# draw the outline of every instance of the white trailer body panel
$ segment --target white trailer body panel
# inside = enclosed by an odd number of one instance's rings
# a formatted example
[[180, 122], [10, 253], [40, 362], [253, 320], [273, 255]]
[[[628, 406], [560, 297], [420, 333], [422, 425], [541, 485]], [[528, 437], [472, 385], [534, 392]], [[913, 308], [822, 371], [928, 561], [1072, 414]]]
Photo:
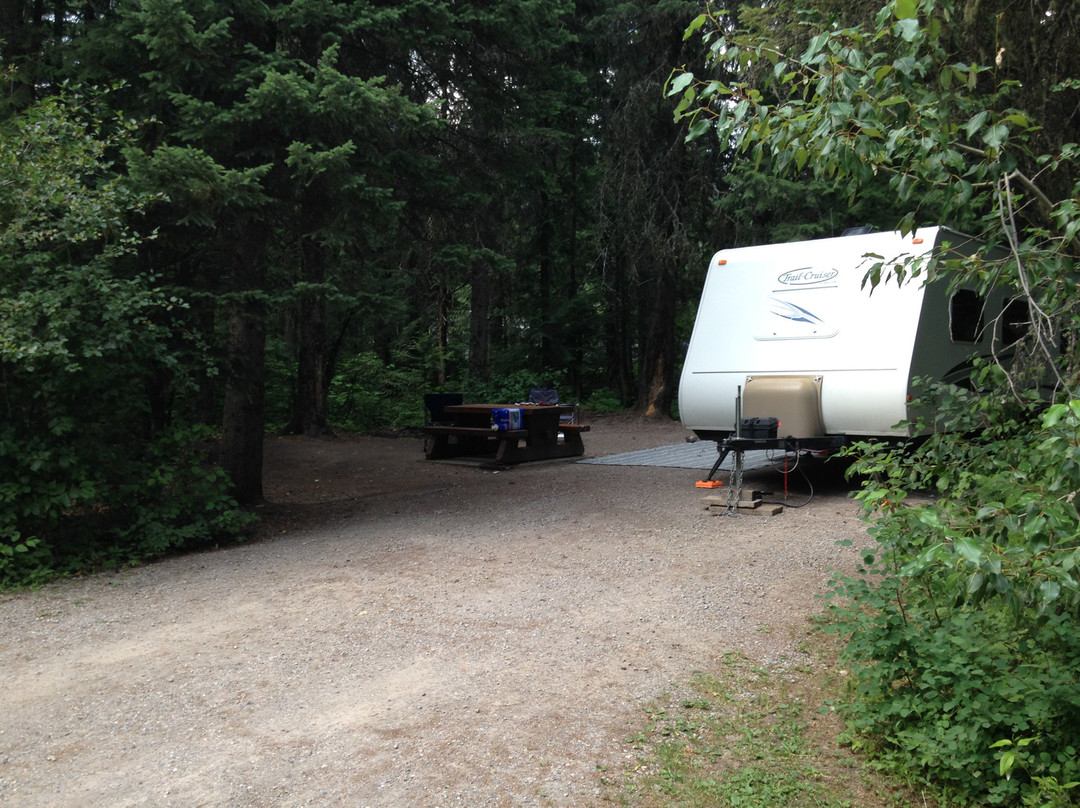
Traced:
[[[942, 377], [980, 348], [976, 343], [950, 340], [950, 306], [943, 284], [924, 285], [922, 277], [899, 285], [894, 277], [873, 288], [862, 284], [868, 270], [883, 259], [889, 267], [911, 256], [924, 263], [941, 240], [958, 246], [970, 239], [937, 226], [906, 235], [889, 232], [718, 251], [710, 263], [680, 382], [679, 409], [684, 426], [706, 437], [733, 433], [736, 419], [736, 399], [749, 380], [771, 375], [810, 376], [820, 380], [820, 416], [827, 436], [901, 436], [907, 433], [895, 426], [906, 417], [912, 376]], [[770, 417], [776, 413], [742, 411], [742, 417]]]

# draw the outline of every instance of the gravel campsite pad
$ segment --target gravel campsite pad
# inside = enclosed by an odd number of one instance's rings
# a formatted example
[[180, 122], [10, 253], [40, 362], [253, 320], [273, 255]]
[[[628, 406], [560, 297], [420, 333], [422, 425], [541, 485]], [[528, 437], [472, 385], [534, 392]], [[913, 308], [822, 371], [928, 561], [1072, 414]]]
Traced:
[[[643, 703], [735, 650], [763, 664], [800, 657], [792, 629], [818, 611], [831, 569], [854, 566], [866, 532], [843, 485], [822, 483], [811, 504], [772, 516], [727, 517], [704, 508], [699, 470], [546, 462], [502, 471], [424, 460], [417, 438], [340, 437], [332, 440], [274, 439], [267, 441], [265, 517], [257, 539], [243, 545], [173, 559], [135, 569], [60, 582], [37, 591], [0, 596], [2, 691], [0, 698], [0, 806], [591, 806], [601, 800], [600, 769], [619, 770], [635, 759], [627, 736], [641, 721]], [[683, 442], [682, 426], [622, 416], [594, 419], [585, 454], [599, 456]], [[769, 469], [747, 475], [754, 488], [783, 486], [781, 475]], [[805, 488], [792, 477], [792, 503], [805, 500]]]

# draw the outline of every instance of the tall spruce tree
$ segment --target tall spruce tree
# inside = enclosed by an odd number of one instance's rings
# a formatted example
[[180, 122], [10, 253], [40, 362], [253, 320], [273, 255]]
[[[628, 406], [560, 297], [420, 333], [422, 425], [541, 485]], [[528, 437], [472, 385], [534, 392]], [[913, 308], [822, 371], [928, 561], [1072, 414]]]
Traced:
[[690, 278], [697, 278], [715, 234], [710, 212], [722, 149], [689, 151], [684, 146], [685, 130], [671, 125], [670, 107], [657, 92], [673, 65], [685, 64], [695, 52], [684, 43], [683, 31], [700, 9], [693, 2], [612, 3], [594, 23], [601, 37], [608, 88], [602, 97], [602, 169], [599, 229], [605, 276], [605, 323], [610, 384], [625, 396], [632, 393], [637, 409], [651, 415], [669, 415], [676, 391], [678, 309], [698, 293]]
[[205, 320], [214, 321], [218, 303], [226, 306], [224, 442], [223, 460], [243, 501], [261, 497], [261, 444], [264, 425], [263, 359], [270, 312], [295, 309], [299, 346], [293, 429], [314, 435], [327, 428], [326, 396], [330, 359], [327, 336], [327, 301], [349, 298], [354, 268], [378, 254], [396, 220], [398, 204], [394, 199], [396, 138], [420, 120], [422, 106], [410, 102], [379, 75], [357, 74], [343, 54], [361, 45], [364, 19], [353, 4], [285, 2], [225, 6], [216, 3], [147, 0], [122, 4], [90, 30], [82, 43], [85, 60], [103, 73], [120, 72], [130, 76], [127, 104], [154, 114], [159, 122], [143, 163], [143, 176], [172, 191], [169, 205], [159, 213], [162, 226], [178, 233], [176, 255], [155, 258], [188, 273], [174, 277], [179, 286], [197, 279], [196, 294], [210, 309]]

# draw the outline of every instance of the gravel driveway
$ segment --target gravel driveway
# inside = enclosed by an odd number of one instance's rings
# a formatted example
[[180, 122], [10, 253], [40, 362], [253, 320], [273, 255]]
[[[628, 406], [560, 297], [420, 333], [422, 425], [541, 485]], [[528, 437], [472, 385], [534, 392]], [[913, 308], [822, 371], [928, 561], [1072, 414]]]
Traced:
[[[551, 463], [498, 472], [424, 461], [416, 439], [352, 438], [329, 441], [282, 439], [267, 442], [267, 516], [259, 541], [130, 570], [61, 582], [40, 591], [1, 596], [0, 806], [591, 806], [601, 803], [600, 768], [619, 769], [634, 758], [627, 739], [648, 700], [735, 649], [760, 662], [799, 657], [791, 629], [819, 610], [831, 569], [854, 565], [858, 552], [835, 546], [843, 537], [864, 543], [856, 507], [841, 486], [818, 492], [811, 505], [774, 516], [725, 517], [705, 510], [695, 470]], [[686, 437], [679, 424], [599, 418], [586, 439], [587, 455], [607, 454], [675, 443]], [[753, 486], [782, 486], [779, 475], [766, 471]]]

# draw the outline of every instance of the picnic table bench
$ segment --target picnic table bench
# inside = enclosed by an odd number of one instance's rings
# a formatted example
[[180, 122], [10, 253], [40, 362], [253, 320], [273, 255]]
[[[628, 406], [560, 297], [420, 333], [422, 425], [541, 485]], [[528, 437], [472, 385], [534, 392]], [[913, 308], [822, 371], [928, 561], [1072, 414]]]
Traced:
[[452, 424], [424, 426], [423, 432], [430, 437], [426, 445], [427, 459], [442, 459], [465, 456], [492, 456], [497, 465], [506, 465], [535, 460], [580, 456], [585, 452], [581, 434], [590, 430], [589, 425], [560, 423], [560, 415], [573, 412], [574, 408], [567, 405], [521, 405], [522, 429], [492, 429], [490, 425], [492, 411], [509, 405], [493, 404], [462, 404], [445, 407], [445, 412], [455, 418]]

